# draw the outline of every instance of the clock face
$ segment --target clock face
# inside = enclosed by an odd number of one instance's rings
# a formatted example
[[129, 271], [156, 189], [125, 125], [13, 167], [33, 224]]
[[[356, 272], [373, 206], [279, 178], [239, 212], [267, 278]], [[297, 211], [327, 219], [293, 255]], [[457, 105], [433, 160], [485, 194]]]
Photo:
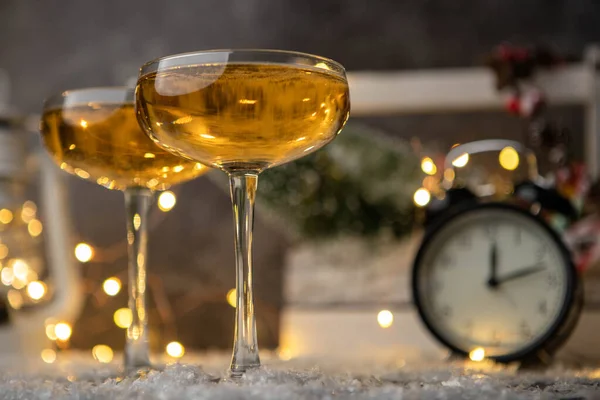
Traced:
[[426, 323], [442, 341], [463, 352], [467, 353], [477, 347], [484, 347], [486, 356], [504, 357], [524, 352], [541, 344], [556, 330], [570, 306], [574, 278], [568, 254], [549, 229], [532, 216], [511, 207], [479, 207], [457, 215], [427, 237], [415, 262], [414, 287], [417, 305]]

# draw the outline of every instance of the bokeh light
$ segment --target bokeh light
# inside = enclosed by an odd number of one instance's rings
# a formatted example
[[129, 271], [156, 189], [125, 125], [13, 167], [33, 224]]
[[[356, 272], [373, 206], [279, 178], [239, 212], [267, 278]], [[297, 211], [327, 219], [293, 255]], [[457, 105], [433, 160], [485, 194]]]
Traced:
[[89, 244], [85, 243], [81, 243], [77, 244], [74, 252], [77, 259], [79, 261], [83, 263], [88, 262], [93, 258], [93, 249]]
[[106, 294], [110, 296], [114, 296], [118, 294], [120, 292], [121, 286], [121, 282], [118, 278], [114, 277], [113, 277], [106, 279], [103, 284], [103, 289]]
[[512, 171], [516, 169], [519, 165], [520, 160], [519, 159], [519, 155], [517, 151], [512, 147], [505, 147], [500, 151], [499, 156], [499, 162], [502, 167], [507, 170]]
[[128, 328], [131, 325], [132, 321], [132, 313], [130, 309], [128, 308], [121, 308], [117, 310], [116, 310], [113, 316], [114, 321], [117, 326], [124, 329]]
[[394, 318], [392, 312], [388, 310], [382, 310], [378, 313], [377, 317], [377, 321], [381, 328], [389, 328], [393, 323]]
[[68, 323], [64, 322], [60, 322], [55, 325], [55, 334], [57, 338], [58, 339], [64, 341], [68, 340], [71, 336], [72, 332], [71, 326]]
[[226, 298], [228, 303], [231, 307], [236, 308], [236, 290], [237, 289], [233, 288], [229, 290], [226, 296]]
[[32, 281], [34, 282], [30, 282], [27, 286], [27, 293], [30, 298], [34, 300], [40, 300], [46, 293], [47, 288], [46, 287], [45, 283], [44, 283], [40, 281]]
[[57, 355], [55, 350], [51, 349], [45, 349], [41, 351], [41, 356], [42, 360], [46, 363], [53, 363], [56, 361]]
[[417, 206], [423, 207], [427, 205], [430, 201], [431, 197], [430, 193], [427, 189], [423, 188], [419, 188], [414, 194], [413, 198], [414, 202]]
[[106, 345], [100, 344], [93, 347], [92, 352], [93, 358], [102, 363], [109, 363], [113, 360], [114, 353], [111, 347], [110, 347]]
[[477, 347], [469, 353], [469, 356], [470, 360], [477, 362], [483, 361], [485, 357], [485, 351], [482, 347]]
[[159, 195], [158, 200], [158, 206], [161, 211], [166, 212], [170, 211], [176, 204], [176, 195], [171, 191], [164, 191]]
[[421, 168], [423, 172], [429, 175], [435, 175], [437, 171], [437, 168], [435, 164], [431, 158], [427, 157], [426, 157], [422, 159], [421, 164]]
[[170, 356], [175, 358], [179, 358], [183, 356], [185, 352], [185, 350], [182, 344], [176, 341], [174, 341], [169, 343], [166, 347], [166, 353]]

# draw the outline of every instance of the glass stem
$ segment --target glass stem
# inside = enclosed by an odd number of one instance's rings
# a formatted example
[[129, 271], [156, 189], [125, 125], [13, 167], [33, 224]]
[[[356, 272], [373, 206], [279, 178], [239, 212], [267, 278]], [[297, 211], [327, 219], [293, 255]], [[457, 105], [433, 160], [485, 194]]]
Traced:
[[147, 322], [148, 318], [145, 300], [146, 282], [147, 238], [147, 222], [150, 205], [152, 201], [152, 192], [146, 188], [131, 187], [124, 190], [127, 224], [129, 296], [128, 305], [132, 315], [132, 320], [127, 332], [125, 348], [125, 369], [130, 372], [150, 366]]
[[231, 365], [231, 372], [233, 376], [240, 375], [250, 368], [260, 367], [260, 362], [257, 341], [252, 284], [252, 236], [254, 217], [254, 206], [258, 177], [258, 173], [236, 172], [229, 174], [231, 195], [233, 208], [235, 235], [236, 286], [236, 313], [233, 355]]

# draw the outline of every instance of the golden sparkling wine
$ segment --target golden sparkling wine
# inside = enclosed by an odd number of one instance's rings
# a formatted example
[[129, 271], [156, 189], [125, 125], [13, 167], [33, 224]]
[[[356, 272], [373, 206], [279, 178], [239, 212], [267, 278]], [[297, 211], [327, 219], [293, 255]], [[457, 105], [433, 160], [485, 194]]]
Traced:
[[86, 103], [46, 111], [43, 116], [41, 129], [44, 144], [61, 169], [85, 179], [94, 180], [99, 184], [111, 189], [124, 189], [128, 187], [146, 187], [152, 189], [163, 190], [170, 186], [193, 178], [207, 172], [208, 168], [201, 164], [183, 159], [160, 148], [141, 130], [138, 124], [133, 104]]
[[272, 64], [228, 64], [195, 65], [162, 70], [142, 76], [138, 83], [137, 100], [141, 117], [146, 129], [158, 143], [176, 153], [185, 154], [206, 164], [230, 171], [241, 170], [260, 170], [290, 161], [306, 155], [329, 143], [341, 129], [348, 117], [350, 105], [348, 86], [345, 80], [334, 72], [322, 68]]

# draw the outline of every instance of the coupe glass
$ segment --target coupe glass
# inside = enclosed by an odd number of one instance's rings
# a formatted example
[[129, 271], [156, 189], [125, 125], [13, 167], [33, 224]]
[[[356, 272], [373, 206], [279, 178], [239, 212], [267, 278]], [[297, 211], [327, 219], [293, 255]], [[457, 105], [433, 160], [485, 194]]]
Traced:
[[253, 215], [258, 176], [261, 171], [308, 155], [332, 141], [342, 128], [349, 115], [350, 104], [348, 85], [343, 67], [336, 62], [320, 57], [301, 53], [269, 50], [214, 50], [170, 56], [152, 61], [142, 66], [136, 89], [136, 105], [141, 126], [160, 146], [176, 154], [222, 170], [229, 175], [235, 231], [236, 289], [237, 294], [234, 345], [231, 369], [232, 376], [239, 376], [249, 369], [260, 365], [256, 334], [252, 284], [252, 239]]
[[124, 191], [127, 220], [129, 307], [132, 313], [132, 324], [128, 327], [125, 349], [125, 368], [130, 371], [150, 366], [147, 323], [147, 312], [145, 302], [147, 253], [147, 215], [154, 191], [166, 189], [171, 185], [194, 178], [206, 172], [208, 168], [197, 162], [184, 160], [160, 148], [145, 135], [137, 123], [134, 106], [134, 93], [132, 89], [116, 87], [71, 90], [50, 98], [45, 102], [41, 125], [43, 144], [61, 169], [110, 189], [115, 189]]

